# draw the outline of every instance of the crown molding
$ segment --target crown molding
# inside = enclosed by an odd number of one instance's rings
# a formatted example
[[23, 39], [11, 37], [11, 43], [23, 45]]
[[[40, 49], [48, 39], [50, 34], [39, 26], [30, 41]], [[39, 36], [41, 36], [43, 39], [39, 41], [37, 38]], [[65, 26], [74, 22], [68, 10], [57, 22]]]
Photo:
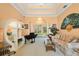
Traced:
[[22, 10], [22, 9], [19, 8], [16, 4], [17, 3], [11, 3], [11, 4], [21, 15], [25, 16]]
[[59, 13], [55, 16], [58, 16], [68, 9], [72, 4], [69, 4], [65, 9], [64, 7], [61, 11], [60, 9], [60, 13], [59, 11], [56, 13]]
[[57, 10], [55, 14], [51, 13], [47, 14], [26, 14], [23, 9], [22, 9], [17, 5], [15, 4], [17, 3], [12, 3], [11, 5], [24, 16], [32, 16], [36, 17], [43, 16], [47, 16], [56, 17], [63, 13], [64, 11], [68, 9], [68, 6], [69, 8], [71, 4], [67, 4], [69, 5], [65, 8], [61, 7], [63, 8], [59, 10]]

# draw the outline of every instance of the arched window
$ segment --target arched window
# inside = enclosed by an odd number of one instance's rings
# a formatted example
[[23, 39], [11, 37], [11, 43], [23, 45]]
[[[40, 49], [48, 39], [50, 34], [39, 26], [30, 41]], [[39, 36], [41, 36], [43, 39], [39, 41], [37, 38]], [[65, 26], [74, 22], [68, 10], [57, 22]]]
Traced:
[[73, 28], [79, 28], [79, 13], [73, 13], [64, 18], [64, 20], [61, 26], [61, 29], [66, 29], [66, 27], [68, 24], [72, 24], [73, 26]]

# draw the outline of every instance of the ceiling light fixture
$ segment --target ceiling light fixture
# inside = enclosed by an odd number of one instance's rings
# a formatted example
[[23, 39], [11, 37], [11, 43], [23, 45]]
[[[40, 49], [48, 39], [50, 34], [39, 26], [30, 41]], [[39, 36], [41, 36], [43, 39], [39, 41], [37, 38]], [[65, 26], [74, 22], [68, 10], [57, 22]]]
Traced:
[[40, 21], [43, 19], [40, 17], [37, 19]]

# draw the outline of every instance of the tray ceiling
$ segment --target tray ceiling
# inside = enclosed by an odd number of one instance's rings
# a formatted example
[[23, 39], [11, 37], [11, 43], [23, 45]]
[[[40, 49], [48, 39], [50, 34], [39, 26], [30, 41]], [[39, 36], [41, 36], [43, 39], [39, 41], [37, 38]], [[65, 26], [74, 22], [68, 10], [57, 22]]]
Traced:
[[68, 8], [71, 4], [65, 3], [13, 3], [15, 4], [11, 4], [12, 6], [16, 8], [19, 12], [25, 16], [57, 16], [58, 15]]

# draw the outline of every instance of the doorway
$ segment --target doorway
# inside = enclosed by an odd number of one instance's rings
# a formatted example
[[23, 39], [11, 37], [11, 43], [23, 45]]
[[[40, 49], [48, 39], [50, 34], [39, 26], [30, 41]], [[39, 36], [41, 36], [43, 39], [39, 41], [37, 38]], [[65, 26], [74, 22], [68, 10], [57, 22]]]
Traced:
[[35, 33], [39, 35], [40, 36], [44, 36], [48, 34], [49, 32], [49, 27], [50, 26], [41, 24], [37, 24], [33, 27], [35, 28]]

